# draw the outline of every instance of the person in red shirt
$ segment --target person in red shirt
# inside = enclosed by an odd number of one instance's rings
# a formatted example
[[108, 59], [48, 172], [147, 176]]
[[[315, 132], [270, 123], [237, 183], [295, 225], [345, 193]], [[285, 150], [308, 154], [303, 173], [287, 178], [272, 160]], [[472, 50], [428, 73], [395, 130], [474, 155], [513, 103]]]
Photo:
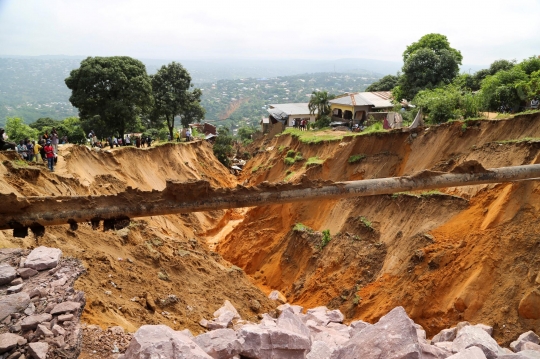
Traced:
[[46, 155], [49, 170], [52, 172], [54, 171], [54, 150], [50, 140], [47, 140], [44, 150]]

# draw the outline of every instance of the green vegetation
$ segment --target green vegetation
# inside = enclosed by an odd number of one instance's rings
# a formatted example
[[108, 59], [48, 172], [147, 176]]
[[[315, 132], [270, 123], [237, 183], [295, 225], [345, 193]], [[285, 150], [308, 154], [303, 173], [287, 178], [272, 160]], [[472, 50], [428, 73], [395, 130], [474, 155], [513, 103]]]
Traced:
[[289, 150], [286, 155], [286, 157], [293, 158], [295, 157], [296, 153], [294, 150]]
[[307, 161], [305, 165], [307, 167], [315, 166], [320, 165], [324, 163], [324, 160], [317, 157], [310, 157]]
[[314, 230], [309, 227], [304, 225], [305, 224], [300, 223], [296, 223], [293, 228], [293, 231], [296, 232], [307, 232], [312, 233], [313, 231]]
[[218, 135], [215, 140], [213, 147], [214, 154], [221, 163], [227, 167], [231, 166], [230, 165], [230, 161], [229, 157], [231, 157], [233, 153], [233, 146], [232, 148], [233, 138], [228, 129], [224, 127], [220, 127], [218, 130]]
[[287, 171], [286, 174], [286, 176], [283, 181], [286, 182], [287, 182], [294, 176], [295, 172], [293, 171]]
[[28, 167], [29, 165], [27, 161], [20, 159], [16, 159], [12, 161], [12, 162], [15, 167], [24, 168]]
[[330, 94], [326, 91], [313, 91], [308, 105], [309, 110], [311, 115], [317, 113], [316, 118], [315, 126], [318, 128], [323, 128], [328, 127], [331, 121], [330, 114], [331, 110], [330, 106], [329, 101], [335, 98], [336, 95]]
[[390, 91], [395, 87], [398, 85], [399, 77], [399, 75], [396, 76], [392, 75], [386, 75], [378, 81], [375, 82], [365, 89], [366, 93], [367, 92]]
[[429, 191], [425, 191], [420, 194], [420, 196], [425, 197], [435, 196], [446, 195], [446, 194], [438, 190], [431, 190]]
[[389, 132], [383, 128], [383, 124], [380, 122], [376, 122], [359, 133], [356, 135], [364, 135], [376, 133], [382, 133]]
[[359, 219], [362, 224], [367, 228], [372, 230], [373, 229], [372, 222], [368, 220], [365, 216], [360, 216]]
[[297, 162], [303, 161], [304, 159], [301, 153], [299, 151], [294, 158], [294, 161]]
[[358, 305], [361, 302], [362, 298], [357, 294], [356, 293], [353, 299], [353, 303], [354, 305]]
[[287, 146], [280, 145], [278, 148], [278, 152], [281, 153], [286, 147]]
[[98, 137], [102, 138], [117, 132], [122, 139], [125, 132], [136, 126], [138, 116], [149, 112], [153, 104], [152, 85], [144, 65], [141, 61], [125, 56], [116, 56], [114, 57], [89, 57], [82, 61], [79, 68], [71, 71], [70, 75], [65, 81], [68, 88], [73, 91], [69, 101], [79, 109], [79, 114], [85, 130], [94, 129]]
[[330, 230], [327, 229], [322, 231], [322, 238], [320, 247], [321, 249], [325, 247], [331, 240], [332, 239], [330, 234]]
[[438, 123], [445, 122], [449, 120], [464, 118], [474, 118], [479, 116], [480, 108], [480, 98], [469, 92], [464, 92], [455, 85], [448, 85], [448, 86], [437, 88], [433, 90], [426, 90], [420, 91], [414, 100], [416, 104], [422, 108], [429, 121], [433, 123]]
[[37, 140], [39, 134], [37, 130], [25, 124], [24, 123], [21, 118], [7, 118], [5, 131], [9, 138], [9, 140], [17, 143], [21, 140], [23, 140], [27, 138]]
[[294, 164], [295, 163], [295, 159], [294, 158], [286, 157], [284, 159], [284, 163], [289, 166]]
[[254, 173], [258, 171], [260, 167], [261, 166], [254, 166], [252, 169], [252, 173]]
[[350, 164], [353, 164], [359, 162], [367, 157], [366, 156], [365, 154], [357, 154], [355, 155], [351, 155], [348, 160], [349, 165]]
[[165, 122], [169, 131], [170, 138], [174, 140], [174, 130], [175, 118], [178, 116], [183, 127], [187, 128], [191, 122], [199, 122], [204, 118], [205, 110], [200, 104], [202, 94], [201, 90], [196, 88], [192, 90], [191, 77], [181, 64], [173, 62], [168, 65], [164, 65], [158, 70], [156, 74], [151, 76], [151, 85], [154, 103], [150, 116], [151, 121], [157, 124]]

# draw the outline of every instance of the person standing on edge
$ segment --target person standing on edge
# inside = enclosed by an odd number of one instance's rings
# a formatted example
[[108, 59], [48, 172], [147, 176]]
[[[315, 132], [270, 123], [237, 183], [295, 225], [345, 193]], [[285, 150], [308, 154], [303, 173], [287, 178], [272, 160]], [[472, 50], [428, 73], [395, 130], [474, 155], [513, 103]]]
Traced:
[[55, 154], [59, 153], [58, 152], [58, 148], [59, 138], [56, 130], [54, 126], [51, 131], [50, 140]]
[[41, 163], [42, 162], [40, 154], [42, 147], [39, 143], [40, 142], [36, 143], [34, 142], [36, 141], [32, 141], [32, 142], [34, 146], [34, 156], [36, 161], [34, 162], [39, 163]]
[[53, 147], [50, 140], [47, 140], [46, 144], [44, 148], [44, 149], [46, 156], [49, 170], [52, 172], [54, 172], [54, 155], [55, 155]]
[[27, 160], [28, 162], [32, 162], [33, 161], [34, 153], [34, 146], [31, 140], [25, 140], [27, 149]]

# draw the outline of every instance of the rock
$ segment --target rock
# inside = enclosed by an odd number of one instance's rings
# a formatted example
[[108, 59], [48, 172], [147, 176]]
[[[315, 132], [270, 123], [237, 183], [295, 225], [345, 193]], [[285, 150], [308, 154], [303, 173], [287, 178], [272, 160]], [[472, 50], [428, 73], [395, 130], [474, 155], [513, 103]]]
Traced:
[[[523, 358], [530, 359], [540, 359], [540, 353], [536, 351], [528, 350], [523, 350], [518, 353], [518, 355], [522, 356]], [[514, 359], [516, 359], [515, 357]]]
[[370, 326], [372, 326], [372, 324], [359, 320], [358, 320], [350, 323], [349, 328], [350, 326], [350, 336], [352, 337], [357, 334], [359, 333], [366, 328]]
[[536, 344], [540, 344], [540, 337], [537, 335], [532, 331], [529, 331], [522, 334], [514, 341], [510, 344], [510, 348], [515, 352], [520, 352], [518, 351], [524, 350], [522, 348], [525, 343], [530, 342]]
[[421, 349], [418, 340], [416, 329], [413, 322], [407, 315], [403, 307], [396, 307], [391, 311], [380, 319], [378, 323], [367, 327], [355, 335], [337, 351], [332, 356], [332, 358], [343, 359], [356, 359], [360, 358], [367, 359], [392, 358], [421, 358]]
[[194, 359], [208, 359], [212, 358], [207, 354], [192, 340], [188, 337], [164, 325], [142, 325], [134, 335], [124, 355], [124, 359], [141, 359], [154, 358], [183, 359], [187, 358]]
[[306, 359], [327, 359], [331, 357], [332, 351], [328, 345], [324, 342], [320, 341], [314, 341], [311, 348], [311, 351], [307, 354]]
[[427, 345], [427, 336], [426, 332], [421, 325], [414, 323], [416, 329], [417, 335], [418, 338], [420, 343], [426, 343]]
[[436, 342], [438, 343], [434, 343], [434, 347], [435, 346], [442, 349], [446, 350], [450, 352], [452, 352], [452, 342]]
[[214, 317], [214, 318], [218, 318], [222, 315], [227, 312], [230, 312], [234, 314], [233, 319], [241, 319], [241, 318], [238, 312], [234, 306], [227, 300], [226, 299], [223, 305], [223, 306], [213, 313]]
[[42, 324], [38, 324], [35, 333], [36, 337], [38, 337], [38, 338], [42, 336], [45, 337], [50, 337], [54, 336], [53, 332], [46, 326]]
[[194, 338], [194, 337], [190, 330], [188, 329], [184, 329], [178, 332], [182, 334], [183, 334], [192, 339]]
[[336, 330], [336, 331], [340, 332], [348, 337], [350, 337], [350, 331], [351, 331], [349, 327], [345, 325], [344, 324], [331, 322], [325, 327], [332, 329]]
[[66, 301], [58, 304], [54, 306], [52, 310], [51, 309], [50, 314], [54, 315], [77, 311], [81, 307], [81, 303], [77, 302]]
[[199, 322], [199, 325], [205, 328], [208, 328], [208, 323], [210, 322], [206, 319], [202, 318]]
[[34, 303], [31, 302], [28, 306], [24, 311], [24, 312], [27, 316], [32, 315], [35, 313], [35, 308], [36, 310]]
[[261, 305], [259, 301], [254, 299], [253, 298], [250, 302], [250, 308], [253, 312], [258, 313], [261, 307]]
[[233, 329], [219, 329], [202, 334], [194, 338], [194, 342], [213, 358], [218, 359], [227, 359], [239, 354], [242, 348], [243, 340], [237, 338], [236, 333]]
[[24, 338], [18, 335], [10, 333], [3, 333], [5, 334], [0, 334], [0, 354], [4, 353], [9, 351], [17, 346], [20, 339], [24, 339]]
[[315, 321], [318, 325], [326, 326], [329, 322], [330, 320], [327, 314], [328, 310], [328, 308], [324, 306], [314, 308], [310, 309], [307, 310], [305, 320], [311, 320]]
[[65, 337], [63, 336], [57, 336], [57, 337], [50, 339], [49, 338], [50, 343], [54, 345], [59, 348], [63, 348], [65, 345]]
[[10, 294], [17, 293], [21, 292], [24, 286], [24, 283], [21, 283], [21, 284], [9, 287], [8, 286], [7, 293]]
[[444, 359], [452, 355], [452, 354], [451, 350], [449, 350], [432, 345], [428, 344], [427, 341], [422, 342], [421, 340], [420, 342], [421, 356], [422, 359]]
[[527, 319], [540, 319], [540, 290], [537, 288], [528, 292], [521, 300], [518, 307], [518, 312], [520, 317]]
[[451, 356], [447, 357], [447, 359], [486, 359], [486, 357], [483, 351], [479, 348], [475, 346], [471, 347]]
[[73, 319], [74, 315], [72, 314], [63, 314], [65, 315], [60, 315], [58, 316], [58, 320], [59, 322], [70, 321]]
[[344, 319], [344, 315], [340, 312], [341, 311], [337, 309], [335, 310], [330, 310], [326, 312], [326, 314], [329, 320], [329, 322], [340, 323], [342, 323]]
[[328, 327], [320, 326], [310, 327], [310, 328], [313, 341], [321, 341], [325, 343], [331, 350], [336, 350], [344, 344], [350, 339], [349, 333], [344, 333]]
[[38, 271], [35, 270], [31, 268], [19, 268], [17, 271], [21, 278], [26, 279], [27, 279], [38, 274]]
[[452, 350], [454, 353], [458, 353], [470, 347], [475, 346], [481, 349], [488, 359], [496, 359], [501, 350], [496, 341], [481, 328], [473, 326], [467, 326], [459, 330], [455, 340], [453, 341]]
[[14, 286], [19, 285], [23, 283], [23, 279], [21, 278], [17, 278], [13, 280], [10, 283], [11, 286]]
[[453, 327], [455, 328], [445, 329], [441, 330], [438, 334], [433, 337], [431, 342], [434, 344], [434, 343], [443, 342], [449, 342], [453, 341], [456, 337], [457, 333], [457, 327]]
[[28, 346], [28, 351], [30, 355], [33, 359], [46, 359], [47, 354], [49, 346], [47, 343], [43, 342], [36, 342], [34, 343], [30, 343]]
[[269, 327], [267, 328], [251, 324], [243, 326], [238, 333], [238, 336], [244, 340], [242, 348], [241, 356], [249, 358], [269, 359], [276, 358], [299, 359], [304, 359], [310, 347], [311, 342], [309, 338], [287, 330], [277, 327]]
[[65, 334], [65, 329], [62, 327], [56, 324], [52, 326], [52, 331], [55, 336], [64, 336]]
[[529, 342], [525, 342], [524, 344], [523, 342], [522, 348], [521, 346], [522, 351], [535, 351], [540, 352], [540, 345], [535, 343]]
[[57, 266], [62, 254], [61, 250], [56, 248], [52, 248], [41, 246], [33, 250], [28, 256], [24, 264], [25, 268], [31, 268], [35, 270], [40, 271], [47, 269], [53, 268]]
[[268, 298], [272, 300], [280, 302], [282, 304], [288, 303], [287, 302], [287, 300], [285, 296], [280, 292], [276, 290], [274, 290], [269, 294]]
[[1, 265], [0, 268], [0, 285], [4, 285], [9, 283], [14, 280], [17, 276], [17, 273], [15, 269], [9, 265]]
[[487, 332], [491, 337], [493, 333], [493, 327], [487, 325], [481, 324], [477, 324], [474, 326], [482, 329]]
[[291, 332], [298, 334], [307, 338], [311, 344], [310, 336], [311, 332], [307, 327], [300, 319], [300, 318], [296, 316], [291, 308], [289, 308], [281, 313], [281, 314], [277, 320], [276, 324], [278, 328]]
[[25, 318], [21, 321], [21, 326], [22, 330], [33, 330], [37, 328], [38, 324], [49, 321], [52, 319], [52, 315], [51, 315], [47, 313], [43, 313], [43, 314], [32, 315]]
[[231, 324], [233, 319], [235, 318], [235, 314], [233, 312], [229, 311], [225, 311], [217, 318], [207, 323], [207, 328], [211, 330], [218, 329], [222, 329], [226, 328]]
[[13, 313], [18, 313], [16, 312], [22, 311], [27, 308], [30, 302], [30, 298], [27, 293], [23, 292], [13, 294], [0, 297], [0, 321], [5, 319], [5, 318]]
[[296, 305], [291, 305], [287, 303], [280, 305], [276, 308], [276, 310], [279, 316], [285, 309], [290, 308], [291, 308], [294, 313], [294, 314], [298, 315], [302, 313], [303, 309], [303, 307]]

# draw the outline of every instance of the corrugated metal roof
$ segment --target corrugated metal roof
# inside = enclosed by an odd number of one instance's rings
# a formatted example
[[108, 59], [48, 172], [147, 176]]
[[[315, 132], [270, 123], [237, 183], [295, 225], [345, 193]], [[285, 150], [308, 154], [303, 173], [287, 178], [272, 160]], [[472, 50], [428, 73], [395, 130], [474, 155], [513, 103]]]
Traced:
[[281, 111], [287, 114], [288, 115], [298, 115], [296, 114], [308, 115], [310, 114], [309, 110], [308, 103], [286, 103], [284, 104], [270, 104], [270, 109], [269, 107], [268, 112], [272, 113], [271, 111], [276, 109]]
[[354, 106], [374, 106], [374, 108], [384, 108], [393, 107], [393, 105], [389, 99], [391, 98], [391, 92], [362, 92], [343, 96], [329, 101], [332, 104], [336, 104]]

